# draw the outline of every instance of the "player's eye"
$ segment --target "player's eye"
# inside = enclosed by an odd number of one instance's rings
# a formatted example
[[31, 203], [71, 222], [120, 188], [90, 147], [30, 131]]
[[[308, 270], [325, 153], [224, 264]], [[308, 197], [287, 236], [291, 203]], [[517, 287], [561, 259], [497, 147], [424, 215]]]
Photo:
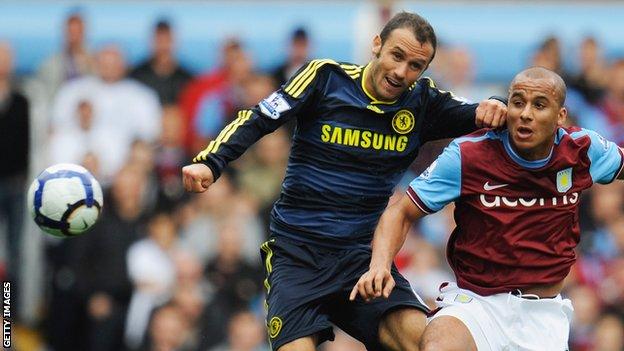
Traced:
[[392, 54], [393, 58], [397, 61], [400, 61], [402, 58], [401, 54], [397, 53], [398, 52], [393, 52]]
[[525, 104], [523, 102], [519, 100], [514, 100], [516, 101], [512, 101], [512, 104], [516, 107], [521, 107]]
[[411, 63], [410, 68], [415, 71], [420, 71], [422, 68], [423, 67], [419, 64], [412, 64]]

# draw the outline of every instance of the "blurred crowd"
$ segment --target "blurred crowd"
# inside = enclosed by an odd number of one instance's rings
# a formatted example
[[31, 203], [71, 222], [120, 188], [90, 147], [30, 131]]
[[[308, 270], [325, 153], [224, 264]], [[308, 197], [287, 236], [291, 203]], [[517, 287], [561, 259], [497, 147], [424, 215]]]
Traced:
[[[34, 152], [45, 165], [68, 161], [84, 165], [99, 179], [105, 190], [105, 209], [98, 223], [86, 235], [68, 240], [45, 237], [44, 293], [38, 320], [28, 337], [38, 350], [200, 350], [263, 351], [269, 349], [264, 322], [264, 277], [258, 249], [266, 239], [269, 210], [279, 194], [287, 160], [292, 126], [286, 126], [260, 140], [205, 193], [192, 196], [183, 192], [180, 169], [235, 117], [238, 109], [253, 106], [287, 80], [310, 56], [310, 40], [305, 28], [294, 29], [283, 64], [269, 72], [259, 72], [239, 38], [223, 38], [220, 65], [196, 76], [176, 60], [176, 30], [166, 19], [154, 23], [150, 52], [144, 61], [129, 67], [122, 49], [112, 41], [94, 50], [84, 41], [87, 24], [80, 13], [72, 13], [64, 23], [64, 46], [54, 55], [46, 59], [33, 77], [13, 77], [11, 43], [0, 43], [0, 129], [3, 133], [0, 157], [0, 219], [4, 224], [8, 245], [1, 275], [15, 282], [14, 296], [19, 305], [19, 270], [24, 194], [29, 174], [29, 160]], [[578, 251], [578, 261], [566, 282], [565, 295], [571, 297], [575, 308], [570, 350], [624, 351], [624, 183], [596, 187], [585, 195], [581, 214], [582, 238]], [[624, 147], [624, 59], [605, 59], [599, 41], [590, 37], [580, 40], [573, 67], [564, 66], [558, 38], [546, 38], [526, 65], [540, 65], [559, 72], [568, 81], [568, 107], [572, 117], [570, 123], [593, 129]], [[453, 226], [452, 208], [423, 219], [413, 230], [396, 262], [416, 291], [432, 306], [441, 282], [454, 279], [444, 259], [444, 246]], [[507, 82], [487, 84], [475, 81], [474, 63], [468, 47], [441, 45], [429, 72], [441, 88], [476, 101], [495, 94], [504, 95]], [[363, 350], [362, 345], [340, 332], [335, 343], [326, 344], [323, 350]], [[424, 150], [405, 180], [418, 174], [435, 156], [442, 144]]]

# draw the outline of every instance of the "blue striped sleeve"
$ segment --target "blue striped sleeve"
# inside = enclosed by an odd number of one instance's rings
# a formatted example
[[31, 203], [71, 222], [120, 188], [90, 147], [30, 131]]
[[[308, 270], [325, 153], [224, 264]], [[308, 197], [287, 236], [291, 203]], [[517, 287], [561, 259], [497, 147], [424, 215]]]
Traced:
[[428, 213], [436, 212], [440, 210], [449, 203], [459, 198], [461, 191], [461, 156], [458, 141], [453, 141], [433, 163], [418, 177], [411, 182], [407, 190], [408, 195], [423, 212]]

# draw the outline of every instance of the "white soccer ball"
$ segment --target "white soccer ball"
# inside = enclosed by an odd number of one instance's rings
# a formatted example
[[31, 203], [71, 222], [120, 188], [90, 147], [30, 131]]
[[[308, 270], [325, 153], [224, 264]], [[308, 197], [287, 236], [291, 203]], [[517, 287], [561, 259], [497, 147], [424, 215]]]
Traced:
[[70, 237], [80, 235], [93, 226], [99, 217], [103, 203], [103, 196], [101, 186], [88, 170], [81, 166], [73, 164], [57, 164], [47, 168], [33, 181], [28, 191], [28, 205], [32, 216], [39, 227], [44, 231], [50, 234], [61, 237]]

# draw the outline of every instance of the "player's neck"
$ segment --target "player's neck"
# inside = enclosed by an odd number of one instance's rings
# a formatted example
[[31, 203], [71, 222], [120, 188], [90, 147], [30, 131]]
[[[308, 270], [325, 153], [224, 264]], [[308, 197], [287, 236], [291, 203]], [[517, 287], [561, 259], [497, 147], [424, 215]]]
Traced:
[[545, 142], [532, 148], [522, 148], [516, 145], [515, 140], [514, 142], [513, 137], [509, 136], [509, 143], [511, 147], [516, 154], [523, 159], [527, 161], [534, 161], [543, 160], [549, 158], [552, 152], [553, 146], [554, 148], [555, 135], [553, 135], [552, 139]]
[[365, 92], [372, 101], [380, 100], [375, 91], [373, 79], [374, 75], [372, 71], [373, 65], [372, 61], [364, 67], [362, 82], [362, 86]]
[[365, 67], [362, 74], [362, 88], [364, 92], [368, 97], [371, 101], [371, 103], [375, 103], [392, 104], [396, 102], [396, 100], [388, 100], [384, 98], [379, 96], [380, 95], [375, 87], [375, 81], [374, 83], [376, 67], [375, 64], [372, 60]]

